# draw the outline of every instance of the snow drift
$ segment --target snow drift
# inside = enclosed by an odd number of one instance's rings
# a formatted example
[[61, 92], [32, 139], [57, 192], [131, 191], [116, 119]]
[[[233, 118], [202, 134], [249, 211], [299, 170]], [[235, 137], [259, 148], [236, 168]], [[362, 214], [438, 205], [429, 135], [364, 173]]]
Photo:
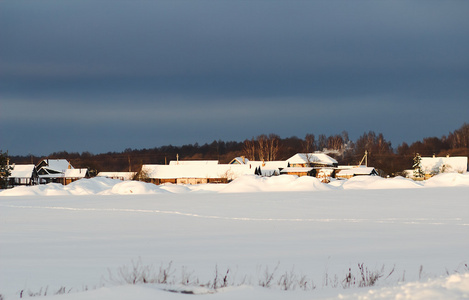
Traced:
[[469, 173], [447, 173], [438, 175], [424, 182], [417, 182], [403, 177], [383, 178], [376, 176], [359, 176], [346, 180], [336, 180], [326, 184], [313, 177], [299, 177], [292, 175], [285, 175], [269, 177], [261, 177], [253, 175], [243, 176], [228, 184], [172, 185], [174, 184], [158, 185], [135, 181], [124, 181], [100, 177], [89, 179], [83, 179], [64, 186], [60, 184], [53, 183], [45, 185], [16, 187], [11, 189], [0, 191], [0, 196], [31, 196], [35, 195], [48, 196], [81, 195], [118, 195], [176, 193], [205, 192], [234, 193], [273, 192], [308, 191], [327, 191], [340, 189], [347, 190], [378, 189], [412, 189], [417, 188], [469, 186]]

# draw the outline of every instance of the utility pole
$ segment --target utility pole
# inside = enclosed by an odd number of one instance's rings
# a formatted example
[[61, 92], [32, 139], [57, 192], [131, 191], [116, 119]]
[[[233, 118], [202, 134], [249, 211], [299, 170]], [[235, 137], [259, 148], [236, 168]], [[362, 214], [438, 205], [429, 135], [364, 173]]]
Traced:
[[360, 167], [363, 162], [364, 161], [365, 161], [365, 165], [367, 168], [367, 155], [368, 153], [366, 149], [365, 152], [365, 153], [363, 157], [359, 163], [359, 165]]

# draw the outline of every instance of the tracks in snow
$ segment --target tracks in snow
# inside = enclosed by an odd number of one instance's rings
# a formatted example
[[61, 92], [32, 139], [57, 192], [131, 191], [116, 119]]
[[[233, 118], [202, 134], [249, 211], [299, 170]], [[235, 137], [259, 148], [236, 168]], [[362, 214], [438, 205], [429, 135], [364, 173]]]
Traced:
[[173, 215], [197, 218], [242, 221], [279, 222], [305, 222], [328, 223], [338, 223], [342, 222], [347, 223], [364, 223], [387, 224], [430, 225], [446, 225], [469, 226], [469, 223], [460, 218], [388, 218], [376, 219], [354, 218], [268, 218], [246, 217], [218, 216], [208, 215], [204, 215], [193, 213], [166, 210], [146, 209], [114, 208], [80, 208], [57, 206], [36, 206], [14, 205], [0, 205], [0, 207], [16, 208], [21, 209], [36, 209], [59, 210], [85, 212], [112, 212], [158, 214]]

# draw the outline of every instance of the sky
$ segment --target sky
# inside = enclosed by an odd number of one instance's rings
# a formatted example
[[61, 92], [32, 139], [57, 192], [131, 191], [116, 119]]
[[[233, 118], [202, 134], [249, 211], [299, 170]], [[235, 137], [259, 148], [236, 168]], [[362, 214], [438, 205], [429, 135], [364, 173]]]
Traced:
[[396, 147], [404, 141], [410, 143], [428, 137], [446, 135], [469, 121], [469, 1], [258, 1], [177, 1], [121, 1], [117, 0], [45, 1], [0, 0], [0, 149], [14, 155], [45, 155], [58, 151], [99, 153], [173, 145], [211, 142], [215, 140], [240, 141], [262, 134], [276, 133], [283, 138], [293, 136], [303, 138], [307, 133], [332, 135], [347, 131], [352, 140], [371, 130], [381, 134]]

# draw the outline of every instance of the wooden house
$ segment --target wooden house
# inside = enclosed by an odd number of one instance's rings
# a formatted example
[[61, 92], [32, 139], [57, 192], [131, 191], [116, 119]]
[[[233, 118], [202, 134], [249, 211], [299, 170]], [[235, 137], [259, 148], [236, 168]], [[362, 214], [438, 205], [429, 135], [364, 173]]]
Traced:
[[43, 159], [36, 167], [38, 171], [39, 181], [40, 184], [55, 183], [60, 183], [65, 185], [80, 179], [85, 178], [90, 178], [89, 174], [88, 169], [75, 169], [67, 160], [63, 159]]
[[329, 182], [331, 177], [334, 177], [335, 173], [335, 169], [338, 165], [338, 162], [333, 158], [324, 153], [320, 152], [315, 152], [313, 153], [299, 153], [286, 160], [287, 167], [281, 170], [280, 174], [285, 174], [301, 176], [311, 176], [319, 178], [325, 182]]
[[185, 162], [180, 161], [179, 163], [171, 163], [168, 165], [150, 165], [152, 164], [143, 165], [141, 174], [147, 178], [142, 178], [140, 179], [156, 184], [163, 184], [167, 183], [180, 184], [193, 184], [216, 183], [227, 183], [240, 176], [247, 174], [254, 174], [254, 169], [250, 169], [248, 165], [241, 165], [219, 164], [212, 161], [184, 161]]
[[372, 167], [361, 166], [357, 166], [355, 167], [351, 167], [340, 169], [342, 168], [337, 169], [335, 177], [338, 179], [349, 179], [356, 176], [379, 176], [379, 175], [376, 169]]
[[445, 157], [421, 157], [421, 167], [424, 174], [426, 178], [430, 178], [430, 177], [440, 173], [463, 173], [467, 172], [468, 168], [468, 157], [464, 156], [456, 157], [451, 157], [448, 155]]
[[316, 171], [314, 168], [310, 167], [285, 167], [287, 168], [283, 168], [280, 172], [280, 174], [287, 175], [296, 175], [301, 177], [302, 176], [316, 176]]
[[39, 181], [38, 174], [35, 164], [29, 164], [21, 165], [15, 164], [11, 166], [11, 173], [8, 179], [8, 186], [24, 186], [37, 185]]
[[290, 158], [286, 162], [288, 163], [288, 167], [309, 167], [318, 168], [329, 167], [333, 168], [338, 166], [338, 162], [333, 158], [321, 152], [315, 152], [313, 153], [300, 153], [296, 154]]

